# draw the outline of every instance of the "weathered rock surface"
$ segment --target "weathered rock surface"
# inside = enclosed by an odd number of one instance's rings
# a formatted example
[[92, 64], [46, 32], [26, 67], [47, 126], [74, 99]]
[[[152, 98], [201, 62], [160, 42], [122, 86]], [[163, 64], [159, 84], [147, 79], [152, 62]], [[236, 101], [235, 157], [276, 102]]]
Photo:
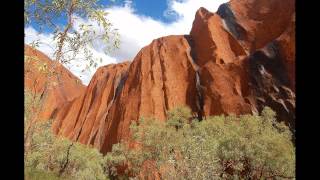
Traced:
[[96, 72], [89, 84], [86, 90], [81, 95], [73, 101], [66, 104], [58, 114], [56, 119], [53, 125], [54, 132], [85, 144], [93, 144], [94, 141], [97, 135], [99, 135], [99, 129], [105, 120], [110, 108], [113, 103], [115, 98], [119, 92], [120, 85], [126, 76], [126, 71], [130, 63], [126, 62], [125, 63], [117, 64], [116, 65], [112, 64], [105, 66], [99, 68]]
[[209, 115], [228, 114], [232, 113], [236, 114], [251, 113], [251, 108], [250, 104], [246, 103], [245, 99], [248, 94], [248, 89], [247, 87], [248, 79], [245, 67], [243, 67], [243, 59], [246, 54], [243, 48], [238, 42], [223, 26], [223, 21], [219, 15], [208, 12], [205, 8], [201, 8], [197, 11], [191, 32], [193, 52], [195, 62], [200, 66], [200, 77], [201, 81], [200, 83], [203, 89], [204, 101], [204, 115], [208, 116]]
[[193, 42], [193, 49], [196, 61], [199, 66], [203, 66], [205, 64], [209, 61], [212, 61], [216, 64], [223, 64], [227, 63], [234, 62], [237, 57], [246, 55], [246, 54], [243, 48], [239, 43], [224, 27], [223, 23], [223, 19], [218, 15], [210, 12], [204, 8], [200, 8], [196, 13], [191, 32], [190, 32]]
[[294, 129], [295, 99], [295, 92], [294, 88], [295, 84], [295, 18], [294, 1], [290, 0], [280, 1], [261, 1], [255, 0], [241, 1], [231, 0], [230, 2], [220, 6], [216, 14], [208, 12], [205, 8], [201, 8], [197, 11], [194, 23], [190, 33], [193, 43], [192, 48], [194, 52], [194, 60], [199, 67], [200, 82], [204, 101], [203, 106], [205, 116], [223, 114], [236, 114], [255, 113], [262, 110], [263, 106], [269, 106], [277, 112], [279, 119], [285, 121]]
[[197, 67], [194, 63], [190, 53], [189, 36], [170, 36], [157, 39], [140, 51], [131, 64], [127, 63], [106, 66], [98, 69], [84, 93], [78, 98], [63, 107], [58, 115], [54, 124], [54, 131], [59, 134], [81, 142], [87, 144], [92, 144], [103, 152], [110, 151], [113, 144], [129, 137], [129, 126], [133, 119], [135, 121], [142, 117], [155, 117], [161, 120], [165, 120], [167, 111], [175, 107], [187, 105], [192, 108], [195, 116], [200, 115], [199, 95], [197, 93]]
[[280, 36], [289, 25], [292, 15], [295, 11], [295, 0], [240, 0], [231, 0], [231, 1], [220, 6], [217, 12], [224, 20], [225, 28], [232, 33], [234, 37], [236, 37], [245, 49], [250, 52], [263, 47], [268, 43]]
[[25, 89], [38, 94], [41, 96], [41, 101], [42, 103], [40, 113], [38, 119], [43, 120], [54, 119], [58, 111], [63, 110], [60, 108], [67, 103], [72, 101], [81, 94], [85, 90], [85, 86], [81, 83], [80, 79], [75, 76], [69, 71], [61, 65], [59, 64], [54, 68], [56, 72], [59, 72], [59, 79], [60, 85], [58, 85], [58, 81], [57, 77], [50, 74], [49, 69], [53, 63], [46, 55], [39, 51], [25, 44], [25, 68], [24, 79]]
[[165, 120], [166, 116], [166, 111], [178, 106], [188, 105], [196, 115], [199, 111], [197, 105], [196, 74], [196, 67], [190, 55], [190, 47], [188, 41], [188, 37], [182, 36], [168, 36], [154, 40], [150, 45], [143, 48], [134, 59], [128, 70], [128, 75], [123, 85], [122, 91], [116, 99], [107, 116], [104, 127], [102, 126], [100, 136], [96, 141], [96, 145], [101, 145], [100, 149], [104, 152], [110, 151], [113, 144], [129, 137], [129, 126], [132, 121], [136, 121], [141, 117], [155, 117], [161, 120]]
[[275, 42], [279, 49], [279, 55], [282, 62], [284, 66], [290, 82], [290, 89], [292, 89], [295, 93], [295, 44], [296, 46], [295, 37], [295, 13], [293, 13], [291, 19], [290, 23], [287, 28], [275, 41]]

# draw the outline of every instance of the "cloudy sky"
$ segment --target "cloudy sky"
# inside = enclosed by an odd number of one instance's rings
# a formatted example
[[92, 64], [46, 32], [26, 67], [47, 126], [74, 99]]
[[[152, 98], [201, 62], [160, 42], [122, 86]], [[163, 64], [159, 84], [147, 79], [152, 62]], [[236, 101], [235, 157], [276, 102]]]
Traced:
[[[102, 48], [104, 46], [102, 42], [97, 41], [92, 49], [94, 57], [102, 58], [102, 62], [98, 66], [129, 60], [132, 60], [141, 48], [149, 44], [152, 40], [162, 36], [184, 34], [189, 34], [196, 10], [203, 6], [210, 11], [214, 12], [218, 9], [219, 5], [228, 1], [229, 0], [131, 0], [117, 0], [113, 6], [104, 10], [109, 13], [107, 17], [120, 34], [120, 48], [108, 54], [103, 53]], [[53, 35], [48, 31], [43, 31], [40, 33], [35, 23], [25, 27], [25, 43], [31, 43], [32, 41], [39, 40], [43, 43], [37, 48], [52, 58], [54, 50], [55, 44], [52, 40]], [[71, 64], [65, 66], [69, 69], [77, 76], [81, 79], [84, 84], [88, 84], [96, 69], [92, 68], [90, 71], [82, 71], [86, 64], [79, 60], [75, 60]], [[75, 22], [76, 25], [80, 22], [88, 22], [88, 20], [79, 18]]]

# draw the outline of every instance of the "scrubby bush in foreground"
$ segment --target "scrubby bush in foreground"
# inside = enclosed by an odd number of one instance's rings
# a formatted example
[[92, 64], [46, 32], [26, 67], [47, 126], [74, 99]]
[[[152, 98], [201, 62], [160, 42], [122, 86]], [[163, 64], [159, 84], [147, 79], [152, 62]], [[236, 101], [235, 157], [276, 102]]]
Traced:
[[[113, 151], [107, 154], [106, 158], [110, 173], [114, 175], [117, 174], [117, 168], [122, 167], [127, 167], [125, 174], [128, 176], [136, 176], [142, 178], [156, 172], [161, 179], [274, 179], [293, 179], [295, 175], [295, 148], [291, 140], [291, 133], [286, 125], [276, 121], [276, 114], [269, 108], [265, 108], [260, 115], [224, 116], [218, 116], [210, 117], [200, 122], [194, 119], [190, 123], [191, 115], [190, 111], [186, 108], [180, 108], [169, 112], [168, 120], [164, 122], [152, 119], [141, 119], [138, 124], [134, 122], [131, 127], [134, 142], [137, 144], [137, 148], [128, 148], [128, 143], [123, 142], [113, 146]], [[154, 162], [147, 165], [146, 162]]]
[[66, 179], [89, 180], [99, 180], [108, 179], [104, 169], [105, 162], [102, 154], [97, 149], [86, 146], [79, 143], [73, 142], [65, 138], [56, 136], [52, 133], [51, 127], [52, 121], [41, 121], [35, 118], [34, 104], [41, 104], [39, 98], [34, 99], [30, 92], [26, 92], [25, 95], [25, 128], [29, 128], [29, 131], [25, 130], [25, 137], [27, 132], [28, 132], [28, 142], [25, 146], [25, 170], [25, 175], [26, 179]]
[[64, 138], [53, 135], [50, 128], [50, 122], [48, 121], [46, 122], [38, 122], [35, 128], [36, 132], [33, 134], [32, 139], [30, 146], [29, 152], [25, 153], [25, 166], [29, 171], [42, 172], [42, 173], [46, 172], [53, 175], [60, 176], [61, 178], [86, 180], [107, 179], [107, 177], [104, 171], [104, 164], [105, 164], [103, 156], [98, 150], [94, 148], [88, 147], [79, 143], [72, 142]]

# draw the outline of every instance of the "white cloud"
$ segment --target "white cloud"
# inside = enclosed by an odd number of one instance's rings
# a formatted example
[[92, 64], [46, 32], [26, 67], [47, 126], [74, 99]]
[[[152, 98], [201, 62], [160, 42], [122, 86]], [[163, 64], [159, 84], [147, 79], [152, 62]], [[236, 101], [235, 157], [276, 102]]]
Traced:
[[115, 56], [118, 61], [133, 59], [134, 57], [141, 48], [149, 44], [152, 40], [163, 36], [177, 34], [189, 34], [194, 19], [195, 13], [200, 7], [205, 7], [210, 11], [214, 12], [218, 9], [219, 5], [229, 0], [189, 0], [185, 1], [177, 0], [169, 0], [169, 9], [165, 12], [174, 12], [166, 15], [168, 16], [172, 15], [173, 16], [178, 15], [175, 21], [171, 23], [167, 24], [145, 16], [137, 15], [134, 11], [130, 6], [120, 7], [116, 7], [105, 10], [111, 13], [108, 17], [115, 27], [119, 29], [120, 36], [121, 40], [121, 48], [110, 55]]
[[[94, 48], [88, 47], [87, 47], [91, 52], [93, 56], [94, 57], [103, 60], [100, 62], [98, 62], [98, 66], [97, 68], [91, 67], [86, 69], [86, 65], [90, 63], [87, 61], [85, 61], [85, 57], [84, 52], [79, 52], [75, 59], [64, 65], [66, 67], [74, 74], [81, 79], [84, 84], [88, 84], [89, 83], [92, 76], [98, 67], [104, 65], [112, 63], [117, 63], [116, 59], [113, 57], [109, 56], [98, 50]], [[25, 44], [29, 44], [35, 41], [40, 40], [40, 42], [38, 49], [43, 52], [52, 59], [54, 59], [54, 50], [56, 46], [56, 42], [52, 40], [53, 38], [53, 34], [42, 34], [37, 32], [34, 28], [30, 27], [26, 27], [25, 30]], [[72, 54], [70, 54], [66, 53], [67, 56]]]
[[[101, 57], [103, 61], [99, 66], [112, 63], [120, 62], [126, 60], [132, 60], [141, 48], [149, 44], [154, 39], [164, 36], [178, 34], [189, 34], [195, 14], [196, 10], [203, 7], [214, 13], [222, 3], [228, 2], [228, 0], [168, 0], [168, 8], [164, 13], [167, 17], [171, 16], [176, 19], [171, 23], [165, 23], [146, 16], [138, 15], [132, 7], [132, 0], [126, 0], [124, 7], [114, 7], [105, 9], [109, 14], [107, 17], [113, 25], [113, 26], [119, 30], [120, 38], [120, 48], [106, 56], [101, 50], [106, 46], [101, 42], [97, 41], [94, 46], [93, 53], [95, 57]], [[52, 34], [38, 34], [31, 26], [24, 29], [26, 35], [25, 40], [26, 44], [36, 39], [40, 39], [53, 47], [55, 43], [51, 42]], [[80, 61], [72, 62], [72, 67], [68, 67], [74, 74], [81, 78], [84, 84], [87, 84], [96, 70], [92, 68], [91, 72], [81, 72], [81, 68], [85, 66]], [[48, 55], [52, 57], [52, 49], [47, 45], [42, 45], [38, 48]], [[79, 18], [74, 22], [78, 23], [83, 22], [89, 22], [80, 18]], [[95, 24], [94, 28], [98, 28]]]
[[56, 43], [51, 39], [53, 39], [53, 35], [51, 34], [42, 33], [38, 33], [35, 29], [29, 26], [25, 28], [25, 43], [28, 44], [29, 44], [35, 41], [40, 41], [41, 39], [41, 43], [39, 44], [39, 48], [42, 52], [46, 53], [47, 56], [52, 57], [54, 52], [55, 45]]

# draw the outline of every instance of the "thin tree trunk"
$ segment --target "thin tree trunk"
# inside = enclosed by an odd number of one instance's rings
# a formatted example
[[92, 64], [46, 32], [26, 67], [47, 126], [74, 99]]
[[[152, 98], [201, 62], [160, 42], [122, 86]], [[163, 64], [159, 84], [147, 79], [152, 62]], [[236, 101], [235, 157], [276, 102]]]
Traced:
[[[64, 30], [60, 37], [60, 39], [58, 45], [58, 49], [56, 53], [56, 62], [53, 64], [56, 65], [61, 61], [62, 53], [63, 46], [68, 32], [72, 27], [72, 15], [74, 10], [74, 6], [76, 2], [75, 0], [72, 0], [68, 13], [67, 12], [68, 18], [67, 26]], [[59, 178], [64, 173], [69, 163], [69, 158], [71, 147], [75, 144], [72, 141], [67, 150], [67, 152], [66, 159], [64, 164], [62, 165], [60, 170], [59, 171]], [[57, 73], [58, 85], [60, 85], [60, 81], [61, 83], [59, 76], [61, 74]], [[60, 73], [61, 71], [63, 69], [60, 69]], [[63, 63], [62, 61], [61, 63]]]

